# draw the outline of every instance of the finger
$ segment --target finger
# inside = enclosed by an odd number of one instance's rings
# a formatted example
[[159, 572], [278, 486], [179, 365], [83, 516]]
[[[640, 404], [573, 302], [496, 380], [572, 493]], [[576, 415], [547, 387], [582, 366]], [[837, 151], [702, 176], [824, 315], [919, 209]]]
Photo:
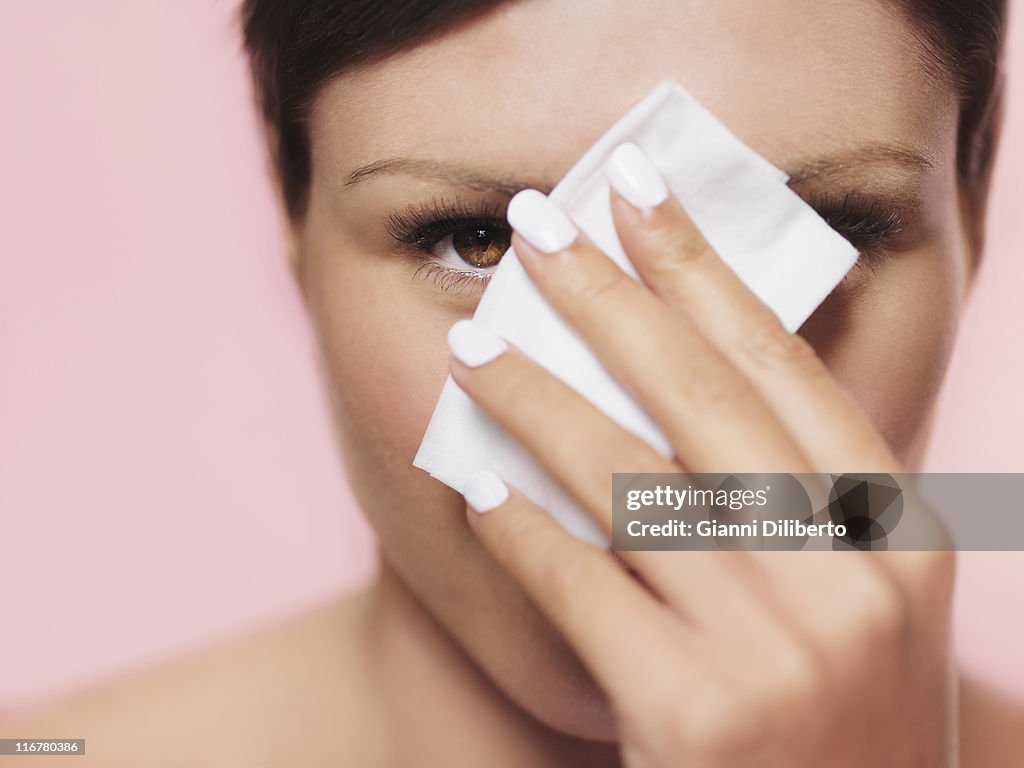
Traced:
[[695, 629], [703, 631], [723, 653], [742, 653], [748, 661], [760, 660], [769, 664], [781, 649], [791, 645], [791, 634], [773, 612], [759, 564], [748, 551], [637, 551], [619, 553], [623, 558], [638, 565], [638, 570], [654, 587], [665, 601], [679, 611]]
[[767, 600], [783, 621], [789, 623], [817, 648], [848, 649], [847, 642], [851, 628], [851, 620], [863, 614], [864, 609], [877, 609], [879, 617], [892, 608], [892, 586], [883, 573], [868, 560], [870, 553], [854, 551], [758, 551], [751, 554], [761, 568]]
[[621, 691], [661, 678], [671, 669], [684, 674], [695, 658], [687, 630], [607, 553], [571, 537], [546, 513], [519, 493], [511, 492], [495, 473], [484, 470], [470, 477], [463, 490], [469, 508], [468, 517], [470, 526], [492, 557], [516, 579], [540, 610], [568, 641], [600, 686], [614, 698]]
[[[651, 450], [645, 443], [613, 422], [573, 390], [480, 325], [467, 319], [454, 324], [448, 336], [453, 355], [452, 374], [458, 384], [486, 413], [527, 448], [553, 476], [576, 498], [607, 535], [611, 538], [612, 476], [615, 472], [676, 473], [680, 467]], [[763, 636], [765, 649], [769, 646], [764, 611], [747, 552], [655, 552], [639, 550], [619, 553], [659, 596], [690, 622], [711, 631], [728, 628], [737, 637]]]
[[583, 235], [557, 206], [534, 189], [519, 193], [509, 204], [508, 219], [515, 230], [513, 248], [529, 275], [548, 300], [577, 331], [613, 375], [636, 396], [662, 428], [682, 463], [694, 472], [807, 471], [809, 466], [783, 427], [752, 386], [693, 326], [679, 321], [661, 300], [625, 273]]
[[607, 172], [613, 188], [612, 211], [620, 241], [643, 280], [676, 314], [691, 323], [750, 381], [779, 418], [818, 472], [893, 472], [899, 466], [885, 442], [802, 337], [787, 332], [776, 317], [713, 250], [675, 197], [671, 196], [656, 169], [635, 145], [624, 145], [614, 152]]
[[611, 528], [612, 477], [614, 473], [671, 473], [680, 471], [678, 465], [658, 454], [640, 438], [619, 426], [576, 392], [481, 325], [470, 320], [462, 320], [453, 325], [447, 338], [454, 358], [451, 369], [454, 380], [488, 415], [527, 449], [539, 462], [584, 508], [610, 538]]
[[845, 551], [841, 552], [803, 551], [796, 552], [779, 551], [754, 553], [764, 571], [764, 582], [771, 595], [766, 601], [810, 653], [818, 673], [839, 689], [862, 681], [852, 678], [868, 666], [883, 677], [913, 661], [906, 655], [913, 648], [920, 652], [925, 646], [910, 641], [916, 637], [944, 646], [948, 644], [952, 579], [935, 582], [927, 589], [909, 590], [905, 580], [906, 566], [922, 553]]
[[[874, 429], [803, 338], [785, 331], [772, 311], [745, 286], [708, 243], [637, 146], [618, 149], [609, 164], [609, 179], [612, 183], [612, 210], [620, 240], [643, 279], [679, 316], [685, 316], [723, 351], [738, 369], [751, 379], [818, 470], [822, 472], [843, 468], [843, 472], [896, 472], [899, 466], [882, 437]], [[868, 584], [881, 571], [890, 578], [906, 604], [927, 592], [942, 594], [951, 582], [952, 559], [939, 543], [934, 552], [886, 553], [864, 561], [854, 553], [821, 561], [834, 571], [836, 581], [851, 580], [853, 584]], [[814, 555], [801, 559], [766, 552], [762, 557], [791, 564], [778, 572], [795, 583], [780, 591], [790, 595], [799, 583], [810, 585], [792, 603], [797, 604], [803, 598], [820, 605], [820, 579], [815, 579]], [[911, 528], [910, 540], [920, 547], [939, 522], [920, 505], [908, 505], [901, 532]]]

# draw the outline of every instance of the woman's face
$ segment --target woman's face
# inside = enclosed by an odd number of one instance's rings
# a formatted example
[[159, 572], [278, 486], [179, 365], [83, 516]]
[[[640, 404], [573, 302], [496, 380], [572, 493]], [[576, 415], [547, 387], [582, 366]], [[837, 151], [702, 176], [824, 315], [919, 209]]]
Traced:
[[791, 174], [793, 187], [864, 251], [864, 259], [802, 330], [905, 462], [914, 462], [949, 351], [964, 290], [968, 263], [955, 174], [956, 100], [950, 84], [928, 65], [908, 20], [882, 0], [803, 2], [796, 0], [648, 0], [638, 4], [608, 0], [530, 0], [506, 4], [421, 46], [338, 78], [321, 93], [310, 118], [313, 174], [309, 207], [295, 227], [297, 271], [323, 346], [352, 485], [380, 540], [384, 557], [431, 613], [508, 695], [541, 720], [566, 732], [598, 738], [612, 735], [607, 707], [578, 664], [512, 581], [482, 552], [466, 525], [462, 498], [411, 464], [448, 371], [447, 330], [457, 320], [471, 315], [485, 284], [487, 270], [508, 243], [503, 208], [514, 191], [529, 185], [547, 191], [616, 119], [666, 76], [678, 80], [751, 147]]

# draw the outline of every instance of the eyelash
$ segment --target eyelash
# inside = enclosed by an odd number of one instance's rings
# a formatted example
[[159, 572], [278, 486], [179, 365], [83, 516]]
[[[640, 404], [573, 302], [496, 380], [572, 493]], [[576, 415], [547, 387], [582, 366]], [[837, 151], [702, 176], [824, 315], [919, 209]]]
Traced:
[[[460, 199], [438, 200], [391, 213], [385, 224], [386, 232], [399, 243], [415, 251], [425, 261], [414, 271], [414, 279], [432, 280], [441, 291], [458, 292], [484, 285], [490, 280], [490, 274], [471, 269], [461, 270], [447, 266], [429, 257], [430, 251], [444, 239], [463, 229], [476, 228], [509, 231], [504, 205], [489, 203], [470, 203]], [[856, 268], [867, 268], [873, 271], [887, 258], [885, 244], [905, 229], [905, 215], [901, 209], [887, 206], [881, 198], [857, 192], [811, 195], [806, 201], [829, 225], [852, 243], [862, 253]]]
[[505, 217], [505, 206], [493, 203], [470, 203], [457, 198], [450, 200], [434, 200], [425, 205], [413, 206], [405, 210], [392, 212], [386, 220], [385, 229], [399, 243], [415, 251], [424, 261], [414, 272], [413, 279], [431, 280], [442, 291], [456, 293], [485, 285], [490, 279], [490, 274], [470, 269], [461, 270], [447, 266], [429, 256], [430, 251], [446, 238], [463, 229], [474, 228], [501, 230], [511, 232]]
[[454, 269], [433, 261], [427, 261], [417, 268], [413, 275], [413, 279], [431, 280], [441, 291], [457, 294], [468, 289], [472, 289], [479, 285], [485, 285], [490, 279], [490, 274]]
[[889, 257], [885, 246], [905, 229], [907, 217], [901, 208], [888, 206], [880, 197], [856, 192], [849, 192], [841, 195], [823, 194], [809, 196], [807, 202], [827, 223], [855, 246], [861, 252], [856, 268], [867, 268], [873, 271]]

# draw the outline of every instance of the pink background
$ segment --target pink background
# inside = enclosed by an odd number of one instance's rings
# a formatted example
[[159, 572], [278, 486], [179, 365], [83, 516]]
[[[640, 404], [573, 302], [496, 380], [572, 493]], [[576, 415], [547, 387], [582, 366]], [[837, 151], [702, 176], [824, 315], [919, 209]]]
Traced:
[[[282, 258], [278, 227], [229, 2], [92, 0], [88, 3], [4, 3], [0, 9], [0, 88], [5, 104], [0, 140], [0, 708], [14, 706], [128, 668], [153, 662], [322, 601], [358, 582], [372, 568], [371, 540], [345, 489], [316, 376], [311, 335]], [[1024, 219], [1020, 214], [1024, 153], [1024, 24], [1016, 23], [1011, 38], [1012, 93], [991, 215], [990, 247], [947, 385], [929, 464], [931, 470], [1024, 471], [1021, 345]], [[1024, 555], [964, 555], [957, 609], [957, 634], [965, 664], [980, 675], [1024, 695], [1024, 615], [1020, 610]]]

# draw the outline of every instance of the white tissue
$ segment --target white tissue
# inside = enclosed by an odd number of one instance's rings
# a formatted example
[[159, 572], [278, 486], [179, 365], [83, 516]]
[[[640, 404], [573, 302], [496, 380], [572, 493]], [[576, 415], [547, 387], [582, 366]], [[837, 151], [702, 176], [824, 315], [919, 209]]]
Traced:
[[[664, 81], [598, 140], [555, 187], [550, 196], [603, 251], [628, 273], [637, 277], [617, 238], [611, 218], [605, 164], [612, 151], [623, 142], [635, 142], [657, 166], [711, 246], [765, 304], [771, 308], [790, 332], [795, 332], [840, 281], [857, 259], [857, 250], [830, 227], [786, 185], [789, 177], [739, 140], [675, 82]], [[503, 257], [479, 303], [474, 319], [509, 341], [569, 385], [624, 428], [640, 436], [665, 457], [673, 453], [662, 431], [613, 378], [538, 292], [511, 249]], [[568, 531], [585, 540], [605, 546], [607, 540], [590, 518], [511, 436], [505, 433], [448, 377], [413, 464], [458, 491], [474, 471], [489, 468], [555, 517]]]

